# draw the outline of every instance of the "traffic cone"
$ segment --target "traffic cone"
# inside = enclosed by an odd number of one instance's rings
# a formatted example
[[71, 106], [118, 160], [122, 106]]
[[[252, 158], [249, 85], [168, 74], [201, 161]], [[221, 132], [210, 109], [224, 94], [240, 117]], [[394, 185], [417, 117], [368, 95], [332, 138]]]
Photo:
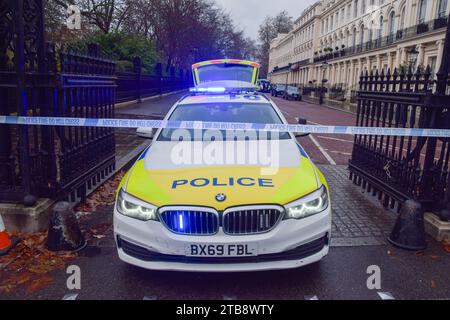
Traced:
[[11, 249], [15, 247], [18, 242], [18, 239], [14, 237], [10, 237], [7, 232], [1, 215], [0, 216], [0, 256], [6, 255]]

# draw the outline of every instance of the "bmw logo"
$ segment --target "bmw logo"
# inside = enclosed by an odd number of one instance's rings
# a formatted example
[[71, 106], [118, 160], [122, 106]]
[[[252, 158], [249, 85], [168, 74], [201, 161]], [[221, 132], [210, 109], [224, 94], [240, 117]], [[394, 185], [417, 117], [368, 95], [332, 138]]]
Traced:
[[226, 200], [226, 195], [222, 193], [220, 193], [215, 196], [216, 201], [221, 202], [222, 202]]

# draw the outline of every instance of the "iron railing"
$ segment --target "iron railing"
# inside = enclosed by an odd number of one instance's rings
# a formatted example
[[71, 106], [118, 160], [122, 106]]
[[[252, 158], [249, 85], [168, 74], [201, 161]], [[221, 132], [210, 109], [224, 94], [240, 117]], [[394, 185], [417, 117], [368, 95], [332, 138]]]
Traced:
[[[350, 161], [350, 178], [356, 183], [379, 197], [385, 205], [394, 208], [399, 204], [398, 209], [406, 199], [415, 199], [421, 202], [427, 210], [437, 210], [441, 207], [449, 171], [449, 158], [450, 154], [449, 139], [442, 139], [419, 137], [402, 137], [366, 135], [359, 135], [355, 137], [352, 157]], [[414, 74], [411, 69], [384, 73], [384, 71], [362, 75], [360, 79], [360, 86], [357, 96], [357, 126], [372, 127], [405, 128], [450, 128], [450, 100], [448, 96], [434, 93], [435, 83], [431, 76], [430, 67], [425, 70], [418, 69]]]

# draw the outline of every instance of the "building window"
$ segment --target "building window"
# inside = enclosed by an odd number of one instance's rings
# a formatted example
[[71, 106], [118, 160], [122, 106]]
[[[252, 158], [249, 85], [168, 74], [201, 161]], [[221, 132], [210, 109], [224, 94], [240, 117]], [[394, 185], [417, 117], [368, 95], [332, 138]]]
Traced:
[[421, 24], [425, 23], [426, 16], [427, 4], [427, 0], [420, 0], [419, 3], [418, 10], [419, 8], [418, 15], [418, 23]]
[[435, 76], [436, 72], [440, 71], [438, 70], [436, 70], [437, 61], [437, 57], [435, 55], [434, 57], [430, 57], [428, 60], [428, 65], [430, 68], [431, 73], [433, 79]]
[[403, 30], [405, 27], [405, 20], [406, 16], [405, 18], [406, 7], [403, 7], [401, 12], [400, 23], [400, 30]]
[[447, 6], [448, 0], [439, 0], [439, 1], [437, 9], [437, 17], [440, 18], [445, 18], [447, 14], [446, 15], [447, 10]]
[[358, 15], [358, 0], [355, 0], [354, 3], [354, 17], [355, 19]]
[[360, 41], [361, 47], [364, 43], [364, 34], [365, 30], [364, 25], [362, 25], [360, 31]]
[[393, 35], [396, 31], [396, 16], [394, 11], [392, 12], [391, 12], [389, 20], [389, 35]]
[[361, 0], [361, 13], [363, 16], [366, 12], [366, 0]]
[[380, 38], [384, 35], [383, 34], [384, 19], [382, 15], [380, 18], [380, 25], [378, 31], [378, 38]]

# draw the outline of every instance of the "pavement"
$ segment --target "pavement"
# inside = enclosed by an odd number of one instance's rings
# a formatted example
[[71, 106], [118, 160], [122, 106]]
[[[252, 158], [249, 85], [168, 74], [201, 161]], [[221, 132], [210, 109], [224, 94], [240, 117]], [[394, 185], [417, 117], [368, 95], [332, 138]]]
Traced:
[[[389, 298], [398, 299], [450, 299], [450, 255], [440, 243], [428, 238], [428, 248], [422, 252], [405, 251], [392, 246], [386, 240], [398, 215], [386, 210], [370, 195], [350, 181], [346, 164], [351, 154], [352, 136], [312, 135], [299, 139], [303, 146], [326, 176], [331, 189], [333, 212], [332, 238], [330, 252], [321, 262], [295, 270], [229, 274], [221, 273], [201, 273], [163, 272], [148, 271], [125, 264], [118, 259], [112, 232], [112, 205], [101, 206], [80, 220], [84, 230], [102, 230], [102, 234], [89, 240], [88, 247], [67, 264], [80, 266], [81, 272], [81, 290], [69, 290], [66, 285], [68, 274], [63, 270], [51, 272], [52, 282], [44, 288], [29, 294], [22, 288], [9, 293], [0, 293], [0, 299], [61, 299], [69, 297], [80, 300], [95, 299], [145, 300], [184, 299], [188, 300], [215, 299], [222, 300], [265, 299], [301, 300], [308, 299], [350, 299], [377, 300]], [[289, 122], [294, 123], [298, 117], [306, 118], [311, 123], [346, 125], [353, 125], [355, 121], [353, 114], [303, 102], [286, 101], [274, 98], [275, 101], [282, 110]], [[161, 117], [181, 95], [175, 95], [118, 110], [118, 117]], [[136, 137], [133, 132], [118, 131], [118, 152], [122, 158], [145, 142]], [[368, 289], [369, 270], [374, 267], [380, 270], [381, 287]]]

